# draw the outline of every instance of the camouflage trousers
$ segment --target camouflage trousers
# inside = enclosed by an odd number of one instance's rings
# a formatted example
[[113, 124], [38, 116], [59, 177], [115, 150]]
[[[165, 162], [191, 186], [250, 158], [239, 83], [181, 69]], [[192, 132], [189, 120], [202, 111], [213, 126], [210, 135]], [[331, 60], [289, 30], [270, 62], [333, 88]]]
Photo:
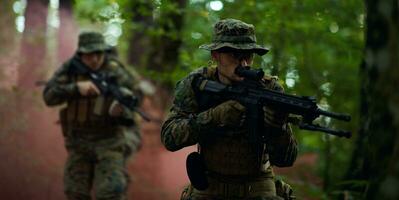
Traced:
[[91, 195], [93, 192], [97, 200], [125, 200], [127, 188], [129, 181], [129, 177], [125, 168], [127, 160], [133, 148], [129, 148], [126, 137], [122, 134], [107, 139], [95, 140], [85, 138], [73, 137], [66, 138], [66, 146], [68, 151], [68, 155], [64, 172], [64, 190], [66, 195], [69, 200], [92, 200]]

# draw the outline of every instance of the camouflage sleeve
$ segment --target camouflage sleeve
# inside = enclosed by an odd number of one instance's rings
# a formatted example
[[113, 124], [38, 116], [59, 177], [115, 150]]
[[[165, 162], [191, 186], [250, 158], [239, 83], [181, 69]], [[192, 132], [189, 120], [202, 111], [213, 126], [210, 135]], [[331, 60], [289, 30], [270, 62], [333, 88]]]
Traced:
[[57, 70], [53, 76], [48, 82], [45, 87], [43, 93], [43, 97], [46, 104], [46, 105], [51, 106], [58, 105], [63, 103], [69, 99], [72, 98], [79, 96], [79, 92], [76, 83], [71, 81], [68, 72], [68, 68], [69, 68], [68, 64], [64, 64]]
[[196, 144], [198, 141], [199, 131], [197, 131], [193, 122], [195, 117], [194, 117], [198, 106], [195, 100], [194, 92], [191, 87], [191, 83], [194, 77], [190, 76], [178, 82], [175, 89], [175, 97], [173, 105], [167, 118], [162, 127], [161, 134], [161, 138], [162, 142], [167, 149], [171, 151], [176, 151], [184, 147]]
[[289, 124], [285, 124], [282, 133], [281, 131], [281, 135], [269, 138], [267, 143], [269, 156], [271, 163], [276, 166], [281, 167], [287, 167], [292, 166], [296, 159], [298, 150], [297, 147], [297, 143], [295, 139], [291, 128]]
[[119, 85], [128, 89], [132, 92], [134, 96], [138, 98], [139, 102], [139, 104], [141, 104], [143, 97], [143, 93], [139, 88], [139, 81], [137, 77], [135, 77], [127, 70], [122, 66], [118, 66], [120, 65], [118, 63], [114, 63], [115, 65], [119, 65], [116, 67], [115, 74], [117, 77], [118, 81], [118, 85]]
[[[273, 134], [267, 141], [268, 151], [271, 163], [276, 166], [281, 167], [287, 167], [292, 166], [296, 159], [297, 155], [297, 143], [292, 131], [291, 127], [288, 123], [284, 123], [281, 130], [277, 130], [278, 134]], [[273, 84], [272, 89], [277, 91], [284, 92], [283, 88], [277, 81]]]

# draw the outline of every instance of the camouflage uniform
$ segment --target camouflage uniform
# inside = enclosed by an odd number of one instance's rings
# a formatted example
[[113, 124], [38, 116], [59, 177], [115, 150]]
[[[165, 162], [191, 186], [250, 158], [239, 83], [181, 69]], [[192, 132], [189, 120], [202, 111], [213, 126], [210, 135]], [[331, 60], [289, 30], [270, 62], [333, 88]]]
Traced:
[[[110, 97], [104, 96], [97, 96], [85, 97], [80, 95], [77, 85], [77, 81], [90, 80], [84, 75], [75, 73], [72, 69], [74, 59], [80, 59], [78, 53], [87, 53], [106, 50], [108, 47], [104, 42], [101, 33], [90, 32], [79, 35], [79, 48], [75, 56], [63, 64], [61, 68], [57, 71], [45, 87], [43, 95], [46, 104], [50, 106], [63, 104], [67, 104], [60, 112], [60, 118], [64, 136], [68, 157], [66, 163], [64, 177], [64, 187], [66, 195], [68, 199], [79, 200], [91, 199], [90, 195], [93, 188], [97, 200], [117, 200], [126, 199], [125, 194], [129, 180], [125, 167], [127, 159], [131, 153], [136, 151], [139, 147], [141, 143], [141, 138], [136, 125], [128, 126], [118, 125], [118, 121], [113, 117], [108, 114], [109, 107], [114, 100]], [[137, 85], [131, 77], [122, 66], [118, 63], [106, 58], [98, 73], [115, 77], [117, 84], [125, 88], [124, 90], [139, 96], [140, 92], [136, 90], [135, 86]], [[132, 113], [126, 110], [124, 118], [132, 118]]]
[[[227, 128], [220, 124], [215, 124], [209, 113], [210, 109], [203, 107], [203, 103], [199, 101], [197, 92], [192, 88], [192, 83], [196, 76], [201, 76], [210, 80], [219, 81], [218, 77], [217, 68], [205, 67], [193, 72], [178, 82], [175, 89], [175, 98], [170, 112], [162, 128], [161, 136], [163, 143], [168, 150], [175, 151], [187, 146], [198, 144], [199, 150], [206, 167], [206, 175], [209, 185], [207, 189], [201, 191], [190, 186], [186, 188], [182, 195], [182, 199], [202, 200], [225, 199], [237, 200], [252, 199], [282, 199], [276, 195], [272, 165], [283, 167], [292, 165], [296, 158], [297, 152], [297, 145], [290, 128], [286, 123], [278, 129], [265, 126], [262, 131], [267, 135], [272, 135], [260, 149], [260, 154], [255, 152], [251, 146], [248, 137], [248, 128], [243, 123], [231, 128]], [[215, 26], [213, 43], [199, 47], [209, 50], [216, 50], [226, 47], [242, 50], [250, 50], [260, 55], [265, 54], [268, 50], [255, 44], [254, 27], [238, 20], [229, 19], [219, 21]], [[278, 83], [276, 77], [265, 76], [261, 83], [265, 88], [282, 91], [282, 87]]]

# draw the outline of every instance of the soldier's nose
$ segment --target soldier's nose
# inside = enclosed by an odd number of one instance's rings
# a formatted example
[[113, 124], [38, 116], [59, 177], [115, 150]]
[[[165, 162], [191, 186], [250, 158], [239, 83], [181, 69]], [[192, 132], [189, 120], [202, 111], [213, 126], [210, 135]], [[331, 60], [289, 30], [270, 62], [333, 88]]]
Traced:
[[95, 55], [93, 58], [94, 63], [95, 62], [98, 62], [100, 58], [98, 55]]

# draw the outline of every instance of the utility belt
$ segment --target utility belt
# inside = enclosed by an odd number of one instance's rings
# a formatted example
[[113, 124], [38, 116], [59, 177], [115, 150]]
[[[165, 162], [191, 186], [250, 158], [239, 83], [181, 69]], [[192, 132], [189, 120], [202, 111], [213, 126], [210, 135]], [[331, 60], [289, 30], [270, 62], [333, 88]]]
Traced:
[[96, 127], [85, 127], [81, 126], [79, 127], [71, 127], [69, 133], [67, 133], [67, 137], [70, 137], [76, 139], [91, 140], [106, 139], [116, 137], [122, 134], [122, 132], [119, 127], [104, 127], [100, 128]]
[[114, 100], [112, 98], [108, 97], [99, 96], [94, 98], [81, 98], [72, 100], [67, 103], [66, 107], [60, 110], [60, 119], [61, 123], [71, 127], [79, 126], [83, 126], [96, 128], [97, 127], [101, 128], [105, 126], [114, 126], [118, 125], [127, 126], [131, 126], [135, 125], [133, 118], [122, 117], [113, 117], [109, 115], [108, 111], [111, 104]]
[[65, 121], [61, 119], [60, 121], [61, 123], [66, 125], [69, 127], [74, 128], [72, 127], [78, 128], [97, 129], [107, 129], [119, 126], [134, 126], [135, 124], [134, 120], [129, 118], [125, 118], [119, 117], [118, 118], [114, 117], [109, 117], [99, 120], [87, 121], [83, 122], [73, 121]]
[[249, 182], [258, 180], [262, 180], [265, 178], [272, 178], [274, 177], [272, 169], [270, 166], [270, 162], [267, 158], [258, 169], [255, 169], [249, 173], [250, 172], [245, 172], [237, 174], [231, 174], [223, 172], [215, 171], [215, 169], [211, 169], [206, 166], [203, 155], [197, 152], [191, 152], [187, 157], [186, 164], [187, 174], [192, 185], [195, 189], [203, 191], [208, 189], [209, 185], [209, 179], [208, 181], [209, 176], [211, 179], [220, 180], [219, 182]]
[[265, 163], [260, 166], [259, 170], [250, 174], [231, 175], [221, 174], [217, 172], [215, 172], [211, 170], [207, 170], [207, 175], [215, 179], [217, 179], [223, 181], [233, 182], [252, 181], [260, 180], [266, 177], [274, 177], [272, 170], [270, 168], [271, 165], [269, 160], [268, 159]]
[[269, 174], [262, 175], [249, 179], [245, 176], [237, 177], [239, 176], [225, 176], [209, 172], [207, 177], [209, 185], [207, 189], [202, 191], [194, 189], [193, 195], [196, 196], [223, 198], [224, 200], [225, 198], [232, 199], [232, 198], [243, 199], [250, 198], [262, 196], [275, 196], [276, 194], [274, 179], [273, 175]]
[[90, 120], [80, 121], [73, 119], [69, 119], [65, 116], [65, 112], [61, 111], [60, 116], [60, 121], [61, 123], [66, 124], [71, 127], [78, 127], [99, 128], [104, 128], [118, 126], [118, 125], [123, 126], [132, 126], [136, 125], [135, 122], [132, 118], [118, 117], [102, 116], [98, 116], [92, 115]]

